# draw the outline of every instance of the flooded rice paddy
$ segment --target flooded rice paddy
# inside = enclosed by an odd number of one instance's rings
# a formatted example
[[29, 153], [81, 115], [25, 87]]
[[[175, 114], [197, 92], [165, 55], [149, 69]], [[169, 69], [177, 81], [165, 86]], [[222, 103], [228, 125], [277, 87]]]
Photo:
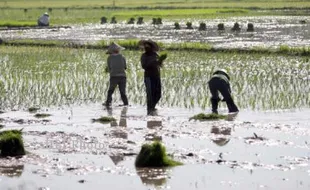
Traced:
[[[150, 38], [158, 41], [167, 42], [204, 42], [212, 44], [215, 48], [240, 48], [267, 47], [275, 48], [281, 45], [298, 46], [305, 46], [310, 45], [310, 32], [309, 17], [305, 16], [267, 16], [263, 17], [238, 17], [227, 19], [193, 20], [165, 20], [162, 26], [154, 26], [149, 23], [142, 25], [129, 25], [124, 21], [117, 24], [109, 24], [103, 25], [97, 24], [75, 25], [70, 29], [60, 29], [40, 30], [36, 29], [28, 30], [0, 30], [0, 37], [4, 39], [53, 39], [62, 40], [85, 43], [93, 43], [100, 40], [115, 39]], [[231, 30], [235, 21], [241, 25], [241, 32], [232, 32]], [[201, 22], [206, 22], [207, 31], [198, 31], [198, 27]], [[186, 30], [186, 21], [191, 21], [195, 30]], [[248, 23], [253, 23], [255, 32], [246, 32]], [[225, 31], [219, 32], [216, 27], [220, 23], [224, 23], [225, 27]], [[181, 30], [174, 30], [174, 22], [179, 22], [181, 26]]]
[[[3, 112], [0, 116], [0, 130], [15, 129], [23, 129], [23, 136], [28, 154], [20, 158], [0, 158], [0, 189], [39, 189], [43, 190], [64, 189], [132, 189], [136, 190], [143, 189], [257, 189], [308, 190], [310, 186], [310, 141], [310, 109], [310, 66], [308, 57], [281, 56], [261, 54], [238, 54], [191, 52], [169, 52], [167, 60], [162, 70], [163, 94], [157, 116], [146, 116], [143, 74], [139, 61], [141, 52], [135, 51], [124, 51], [128, 64], [128, 82], [127, 91], [131, 105], [127, 108], [119, 107], [120, 101], [119, 92], [114, 93], [113, 110], [106, 110], [100, 104], [105, 101], [109, 78], [105, 72], [106, 56], [103, 50], [87, 50], [77, 49], [0, 46], [0, 105]], [[201, 112], [209, 112], [210, 108], [207, 82], [215, 68], [227, 68], [231, 74], [233, 95], [242, 112], [229, 121], [219, 121], [203, 122], [189, 121], [189, 117]], [[185, 165], [172, 168], [142, 169], [134, 167], [134, 160], [142, 144], [154, 140], [160, 140], [166, 145], [168, 154]], [[101, 116], [113, 116], [118, 120], [109, 124], [92, 123], [91, 119]], [[37, 118], [26, 110], [30, 107], [39, 107], [38, 113], [47, 113], [52, 115], [46, 118]], [[220, 113], [227, 113], [225, 105], [221, 104]], [[25, 34], [32, 31], [24, 31], [19, 35]], [[98, 29], [108, 27], [97, 25]]]

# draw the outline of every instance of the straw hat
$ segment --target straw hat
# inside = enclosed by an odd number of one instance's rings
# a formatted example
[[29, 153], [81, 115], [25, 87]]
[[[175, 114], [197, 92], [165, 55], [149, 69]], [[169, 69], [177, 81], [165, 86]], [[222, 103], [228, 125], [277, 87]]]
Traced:
[[155, 52], [159, 51], [159, 47], [158, 44], [150, 39], [146, 40], [140, 40], [138, 44], [140, 46], [145, 46], [147, 44], [151, 46], [154, 52], [155, 50]]
[[47, 12], [45, 12], [44, 15], [49, 16]]
[[229, 81], [230, 79], [230, 78], [227, 72], [227, 70], [223, 69], [219, 69], [217, 70], [212, 74], [221, 74], [225, 75], [228, 79]]
[[105, 53], [109, 54], [116, 50], [124, 50], [125, 48], [121, 46], [114, 42], [112, 42], [112, 43], [108, 48], [107, 52]]

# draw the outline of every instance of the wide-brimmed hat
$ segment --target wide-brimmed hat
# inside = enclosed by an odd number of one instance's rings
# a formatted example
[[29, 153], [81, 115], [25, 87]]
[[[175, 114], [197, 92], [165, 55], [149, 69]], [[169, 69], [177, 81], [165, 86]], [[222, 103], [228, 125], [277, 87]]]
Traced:
[[156, 52], [159, 51], [159, 47], [157, 43], [149, 39], [147, 40], [140, 40], [138, 44], [140, 46], [145, 46], [145, 44], [147, 44], [151, 46], [154, 52], [155, 50]]
[[49, 16], [47, 12], [46, 12], [43, 14]]
[[226, 69], [218, 69], [212, 74], [221, 74], [225, 75], [228, 79], [229, 81], [230, 79], [230, 78]]
[[114, 42], [112, 42], [110, 46], [108, 48], [107, 52], [105, 53], [109, 54], [116, 50], [124, 50], [125, 48]]

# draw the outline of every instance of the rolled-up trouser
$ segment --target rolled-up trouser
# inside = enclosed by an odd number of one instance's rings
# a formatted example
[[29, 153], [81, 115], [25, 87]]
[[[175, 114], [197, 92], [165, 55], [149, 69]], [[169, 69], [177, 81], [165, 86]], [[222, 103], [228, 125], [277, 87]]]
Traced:
[[126, 77], [120, 76], [122, 77], [110, 77], [110, 83], [108, 93], [106, 104], [106, 105], [110, 105], [112, 101], [112, 96], [117, 85], [119, 87], [119, 91], [124, 105], [128, 105], [128, 99], [126, 93]]
[[213, 113], [217, 113], [218, 105], [219, 100], [220, 102], [219, 93], [220, 92], [226, 102], [229, 112], [235, 112], [239, 111], [232, 98], [231, 94], [230, 87], [229, 83], [228, 83], [222, 79], [215, 77], [209, 81], [209, 88], [212, 96], [211, 97], [212, 111]]
[[145, 83], [146, 90], [147, 96], [147, 110], [150, 111], [154, 110], [156, 105], [159, 101], [161, 97], [161, 81], [160, 77], [145, 77], [144, 81]]

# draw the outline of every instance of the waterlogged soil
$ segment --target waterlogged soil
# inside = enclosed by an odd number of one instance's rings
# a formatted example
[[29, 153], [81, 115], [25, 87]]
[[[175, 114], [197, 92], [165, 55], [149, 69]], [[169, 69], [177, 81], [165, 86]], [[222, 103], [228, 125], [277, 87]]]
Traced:
[[[206, 42], [211, 44], [217, 48], [250, 48], [258, 46], [261, 47], [277, 47], [281, 45], [298, 46], [305, 46], [310, 45], [310, 17], [306, 16], [266, 16], [264, 17], [236, 17], [228, 19], [196, 20], [163, 20], [163, 25], [155, 26], [149, 23], [141, 25], [128, 25], [124, 21], [117, 24], [108, 24], [102, 25], [98, 24], [76, 25], [66, 29], [65, 28], [40, 30], [36, 29], [24, 30], [4, 30], [0, 31], [0, 37], [4, 39], [39, 39], [62, 40], [84, 43], [93, 43], [100, 40], [142, 38], [150, 38], [154, 40], [165, 42]], [[241, 25], [241, 32], [232, 32], [231, 29], [236, 21]], [[198, 31], [198, 27], [201, 22], [206, 22], [207, 31]], [[254, 23], [254, 32], [247, 32], [247, 23]], [[220, 23], [224, 23], [225, 27], [225, 31], [219, 32], [216, 26]], [[186, 21], [192, 22], [194, 29], [190, 30], [186, 29]], [[181, 30], [174, 30], [174, 22], [179, 22], [181, 26]]]
[[[256, 112], [243, 109], [238, 115], [229, 115], [229, 120], [200, 122], [196, 121], [189, 121], [189, 117], [206, 110], [194, 109], [166, 108], [159, 108], [157, 116], [146, 116], [146, 108], [139, 106], [131, 106], [127, 108], [115, 107], [111, 110], [104, 109], [100, 104], [93, 104], [60, 108], [41, 109], [37, 111], [52, 114], [46, 120], [35, 118], [33, 113], [25, 111], [9, 111], [0, 115], [3, 128], [0, 130], [15, 129], [23, 129], [24, 140], [28, 154], [20, 158], [0, 158], [0, 189], [55, 189], [59, 190], [68, 188], [73, 189], [131, 189], [135, 190], [144, 189], [224, 189], [274, 189], [289, 190], [293, 189], [308, 190], [310, 186], [310, 128], [309, 109]], [[160, 140], [166, 145], [168, 154], [176, 159], [185, 165], [172, 168], [162, 168], [146, 169], [134, 167], [134, 160], [142, 144], [155, 140]], [[118, 120], [109, 124], [92, 123], [91, 119], [101, 116], [113, 116]], [[225, 108], [219, 111], [226, 113]], [[26, 121], [17, 123], [16, 120]]]

